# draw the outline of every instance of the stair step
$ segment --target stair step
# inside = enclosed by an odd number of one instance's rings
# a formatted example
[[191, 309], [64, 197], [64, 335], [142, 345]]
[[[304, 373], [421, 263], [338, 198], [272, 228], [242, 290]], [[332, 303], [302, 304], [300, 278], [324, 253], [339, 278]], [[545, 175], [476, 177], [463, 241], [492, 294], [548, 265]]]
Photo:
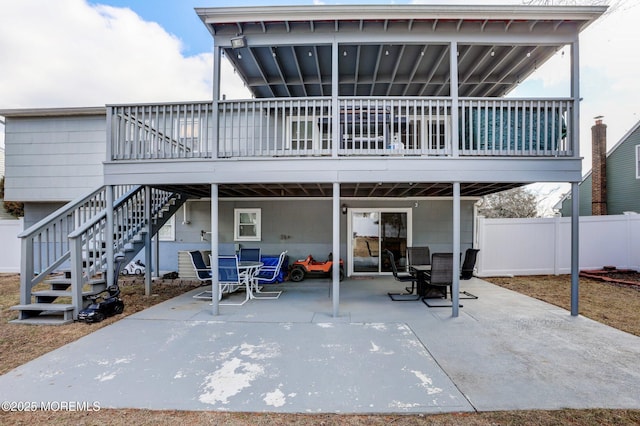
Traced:
[[[32, 292], [32, 296], [39, 297], [72, 297], [72, 292], [69, 290], [41, 290]], [[82, 296], [85, 297], [91, 296], [99, 293], [105, 289], [100, 289], [93, 288], [92, 290], [84, 291], [82, 292]]]
[[[71, 279], [69, 278], [51, 278], [53, 279], [46, 280], [45, 283], [50, 284], [64, 284], [71, 285]], [[93, 286], [96, 285], [103, 284], [107, 281], [103, 278], [93, 278], [95, 279], [90, 279], [86, 284]]]
[[35, 303], [31, 304], [26, 304], [16, 305], [9, 308], [11, 310], [16, 310], [20, 311], [20, 315], [17, 321], [24, 324], [26, 320], [49, 319], [55, 318], [66, 323], [74, 321], [73, 320], [74, 305], [70, 304], [42, 303]]
[[10, 321], [10, 323], [15, 324], [38, 325], [63, 325], [73, 323], [73, 319], [65, 319], [58, 315], [41, 315], [39, 316], [31, 317], [23, 319], [18, 319]]
[[42, 311], [40, 312], [49, 311], [56, 311], [60, 312], [73, 311], [75, 305], [69, 304], [41, 303], [33, 303], [31, 304], [21, 304], [12, 306], [9, 308], [10, 310], [31, 311]]

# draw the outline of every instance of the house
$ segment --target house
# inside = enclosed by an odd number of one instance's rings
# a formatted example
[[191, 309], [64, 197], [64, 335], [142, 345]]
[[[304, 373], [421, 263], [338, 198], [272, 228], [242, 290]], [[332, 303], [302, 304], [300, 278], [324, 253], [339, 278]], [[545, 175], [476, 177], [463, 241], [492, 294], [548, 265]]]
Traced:
[[[603, 7], [475, 6], [409, 5], [343, 5], [201, 8], [195, 10], [214, 39], [213, 101], [157, 104], [113, 105], [97, 108], [40, 109], [0, 111], [6, 120], [8, 198], [24, 201], [26, 227], [23, 237], [21, 318], [25, 320], [44, 309], [34, 299], [50, 309], [55, 296], [51, 291], [34, 296], [31, 288], [61, 266], [69, 267], [72, 304], [60, 308], [71, 319], [82, 306], [82, 286], [106, 269], [109, 282], [115, 253], [144, 251], [146, 263], [176, 262], [180, 250], [198, 248], [211, 250], [213, 271], [217, 271], [218, 254], [233, 252], [241, 245], [262, 247], [263, 252], [276, 253], [286, 249], [293, 258], [332, 255], [345, 259], [348, 275], [388, 274], [391, 268], [381, 258], [383, 249], [390, 249], [402, 267], [407, 246], [429, 245], [432, 252], [454, 252], [454, 270], [459, 270], [459, 253], [474, 244], [474, 203], [480, 196], [535, 182], [570, 182], [575, 190], [582, 175], [578, 139], [579, 98], [579, 33], [607, 10]], [[505, 96], [562, 47], [569, 45], [571, 60], [571, 97], [515, 99]], [[225, 55], [252, 93], [252, 99], [224, 99], [219, 64]], [[573, 314], [577, 316], [577, 219], [574, 225]], [[152, 238], [167, 223], [175, 240], [153, 245]], [[333, 271], [333, 316], [340, 312], [338, 270]], [[458, 316], [458, 273], [453, 273], [453, 316]], [[216, 285], [212, 313], [218, 314]]]
[[[601, 214], [616, 215], [624, 214], [629, 212], [640, 213], [640, 122], [636, 123], [607, 153], [606, 146], [606, 126], [600, 118], [592, 128], [593, 144], [592, 168], [579, 184], [580, 216], [601, 215]], [[571, 216], [571, 198], [568, 194], [558, 203], [559, 210], [562, 216]]]

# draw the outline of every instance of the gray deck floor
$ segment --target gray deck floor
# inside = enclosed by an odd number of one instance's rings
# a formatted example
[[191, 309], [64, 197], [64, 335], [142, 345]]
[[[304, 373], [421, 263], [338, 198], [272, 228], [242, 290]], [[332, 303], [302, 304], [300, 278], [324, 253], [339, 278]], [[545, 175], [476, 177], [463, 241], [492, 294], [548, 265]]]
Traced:
[[461, 288], [479, 296], [479, 300], [463, 300], [459, 318], [451, 318], [451, 308], [429, 308], [420, 302], [392, 302], [385, 293], [399, 290], [401, 285], [388, 278], [345, 280], [341, 286], [340, 316], [333, 318], [328, 280], [311, 280], [279, 286], [285, 291], [279, 300], [253, 300], [241, 307], [221, 306], [219, 316], [212, 316], [209, 303], [192, 298], [201, 288], [128, 317], [24, 365], [0, 377], [0, 396], [9, 401], [99, 402], [100, 407], [310, 413], [427, 413], [521, 409], [595, 408], [640, 408], [640, 339], [582, 317], [571, 317], [567, 311], [476, 279], [461, 282]]

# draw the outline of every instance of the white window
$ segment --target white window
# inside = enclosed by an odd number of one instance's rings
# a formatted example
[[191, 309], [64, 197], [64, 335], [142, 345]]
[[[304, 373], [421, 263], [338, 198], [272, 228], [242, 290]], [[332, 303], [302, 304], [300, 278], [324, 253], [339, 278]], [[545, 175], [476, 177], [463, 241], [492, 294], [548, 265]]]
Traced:
[[261, 209], [257, 208], [248, 208], [246, 209], [234, 209], [234, 237], [235, 241], [261, 241]]
[[636, 145], [636, 179], [640, 179], [640, 145]]
[[317, 138], [314, 124], [312, 120], [307, 120], [303, 118], [288, 117], [289, 124], [288, 129], [288, 136], [287, 140], [289, 144], [289, 148], [293, 150], [299, 150], [301, 151], [312, 150], [314, 146], [314, 139]]
[[158, 232], [158, 241], [175, 241], [175, 216], [172, 216], [160, 229]]
[[322, 149], [323, 150], [329, 149], [331, 137], [326, 131], [321, 131], [319, 122], [323, 121], [322, 116], [311, 113], [301, 114], [286, 117], [286, 148], [295, 151], [306, 151]]

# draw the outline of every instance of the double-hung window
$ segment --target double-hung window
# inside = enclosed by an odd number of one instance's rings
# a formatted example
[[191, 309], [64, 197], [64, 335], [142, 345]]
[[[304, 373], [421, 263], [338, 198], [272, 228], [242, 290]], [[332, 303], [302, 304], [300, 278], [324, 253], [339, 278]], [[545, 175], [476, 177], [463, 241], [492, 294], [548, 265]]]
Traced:
[[238, 208], [234, 210], [234, 237], [235, 241], [261, 241], [261, 208]]

